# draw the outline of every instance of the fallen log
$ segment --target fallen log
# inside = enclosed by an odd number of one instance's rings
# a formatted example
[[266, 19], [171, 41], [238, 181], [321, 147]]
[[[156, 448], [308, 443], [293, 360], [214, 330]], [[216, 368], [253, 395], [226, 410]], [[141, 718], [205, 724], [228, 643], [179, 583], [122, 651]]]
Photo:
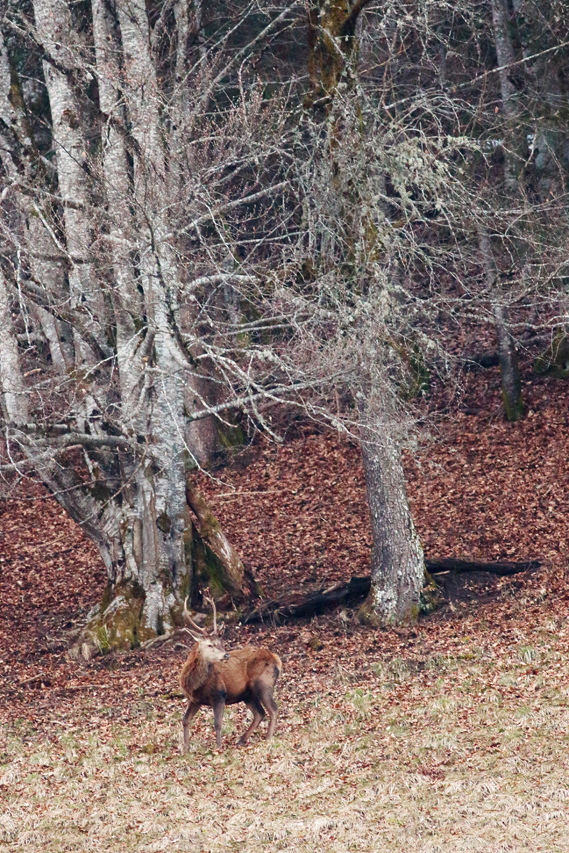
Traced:
[[273, 619], [277, 621], [282, 621], [309, 616], [316, 615], [330, 608], [365, 597], [369, 592], [371, 582], [370, 578], [352, 577], [347, 584], [338, 584], [323, 591], [304, 596], [299, 592], [291, 593], [261, 604], [251, 612], [243, 616], [242, 623], [247, 624]]
[[451, 558], [436, 560], [425, 560], [425, 565], [429, 574], [437, 574], [449, 571], [457, 573], [475, 572], [475, 571], [492, 573], [501, 576], [507, 576], [523, 572], [532, 571], [538, 569], [541, 565], [540, 561], [536, 560], [521, 562], [495, 562], [491, 563], [463, 560]]
[[[369, 577], [352, 577], [348, 583], [335, 585], [325, 590], [305, 595], [299, 591], [293, 592], [272, 600], [261, 603], [253, 610], [243, 616], [241, 620], [242, 624], [252, 624], [269, 620], [280, 622], [317, 615], [326, 610], [353, 602], [366, 597], [370, 591], [371, 581]], [[506, 576], [537, 569], [542, 564], [537, 560], [522, 562], [502, 562], [488, 563], [447, 558], [439, 560], [425, 560], [426, 570], [433, 575], [448, 572], [462, 573], [473, 572], [486, 572], [502, 576]]]
[[470, 372], [479, 368], [486, 369], [499, 365], [499, 358], [498, 353], [493, 351], [494, 352], [485, 352], [476, 354], [466, 355], [463, 360], [463, 367], [466, 372]]

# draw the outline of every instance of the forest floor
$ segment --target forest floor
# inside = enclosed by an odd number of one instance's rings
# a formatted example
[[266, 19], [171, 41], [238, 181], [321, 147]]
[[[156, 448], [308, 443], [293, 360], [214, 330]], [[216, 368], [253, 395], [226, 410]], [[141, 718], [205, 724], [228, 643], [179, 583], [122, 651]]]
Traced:
[[[15, 851], [165, 851], [391, 851], [395, 853], [569, 851], [569, 576], [567, 570], [569, 459], [567, 452], [569, 385], [560, 381], [534, 381], [524, 389], [529, 411], [522, 423], [508, 426], [501, 417], [495, 372], [474, 381], [465, 411], [431, 426], [428, 441], [406, 456], [410, 501], [426, 556], [543, 561], [540, 571], [506, 578], [445, 578], [446, 604], [414, 626], [382, 632], [361, 626], [349, 608], [287, 625], [228, 629], [227, 645], [266, 644], [283, 659], [277, 736], [269, 743], [255, 736], [244, 750], [235, 748], [247, 714], [240, 706], [226, 710], [223, 750], [215, 750], [211, 712], [202, 711], [193, 723], [190, 754], [179, 755], [183, 702], [177, 678], [186, 651], [179, 642], [75, 663], [66, 654], [72, 636], [103, 592], [104, 576], [95, 549], [52, 500], [40, 494], [15, 494], [0, 504], [0, 849]], [[358, 449], [331, 434], [299, 431], [281, 446], [260, 443], [250, 451], [249, 466], [233, 465], [202, 481], [228, 533], [269, 597], [291, 589], [314, 589], [369, 572], [370, 535]]]

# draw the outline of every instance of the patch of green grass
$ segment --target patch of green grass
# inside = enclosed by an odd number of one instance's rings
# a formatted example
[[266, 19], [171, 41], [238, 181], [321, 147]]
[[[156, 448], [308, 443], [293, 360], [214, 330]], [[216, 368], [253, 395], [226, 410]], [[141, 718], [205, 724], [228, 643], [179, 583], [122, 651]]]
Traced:
[[530, 646], [526, 646], [522, 645], [518, 650], [518, 657], [520, 661], [527, 664], [536, 662], [540, 660], [542, 655], [538, 650]]

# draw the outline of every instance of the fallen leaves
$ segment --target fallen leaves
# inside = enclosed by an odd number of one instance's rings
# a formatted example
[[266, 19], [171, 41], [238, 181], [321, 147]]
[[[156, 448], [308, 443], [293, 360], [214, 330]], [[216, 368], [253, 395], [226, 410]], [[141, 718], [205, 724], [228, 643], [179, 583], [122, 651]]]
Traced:
[[[244, 751], [233, 750], [246, 711], [228, 708], [222, 753], [214, 752], [211, 714], [195, 718], [190, 757], [181, 759], [178, 742], [183, 704], [176, 680], [185, 651], [170, 645], [74, 663], [65, 655], [71, 634], [102, 594], [105, 578], [96, 550], [56, 504], [38, 492], [3, 502], [0, 562], [0, 716], [0, 787], [8, 807], [0, 823], [0, 838], [11, 849], [120, 849], [142, 851], [243, 848], [270, 851], [283, 848], [335, 850], [450, 849], [559, 849], [569, 814], [567, 754], [569, 677], [569, 588], [565, 556], [569, 470], [564, 433], [568, 396], [565, 384], [546, 382], [527, 389], [533, 417], [511, 426], [483, 413], [448, 420], [418, 457], [406, 456], [410, 501], [427, 556], [549, 561], [536, 575], [446, 581], [451, 605], [414, 626], [380, 632], [359, 626], [349, 608], [304, 623], [227, 629], [227, 645], [261, 644], [277, 650], [283, 661], [276, 740], [268, 745], [256, 738]], [[261, 443], [250, 467], [228, 469], [202, 482], [233, 542], [271, 597], [293, 588], [325, 587], [368, 572], [370, 539], [362, 471], [357, 448], [329, 434], [307, 433], [280, 447]]]

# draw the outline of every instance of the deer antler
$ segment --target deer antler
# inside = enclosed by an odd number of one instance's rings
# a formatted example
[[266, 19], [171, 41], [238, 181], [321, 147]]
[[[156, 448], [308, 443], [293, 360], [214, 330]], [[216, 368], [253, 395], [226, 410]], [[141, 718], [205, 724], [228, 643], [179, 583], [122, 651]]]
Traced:
[[184, 608], [183, 613], [184, 617], [192, 626], [202, 637], [208, 636], [208, 633], [206, 629], [197, 625], [192, 619], [187, 608], [187, 603], [188, 597], [184, 601]]
[[216, 618], [216, 607], [214, 599], [209, 592], [204, 596], [204, 601], [208, 602], [211, 604], [213, 611], [213, 634], [217, 636], [218, 632]]

